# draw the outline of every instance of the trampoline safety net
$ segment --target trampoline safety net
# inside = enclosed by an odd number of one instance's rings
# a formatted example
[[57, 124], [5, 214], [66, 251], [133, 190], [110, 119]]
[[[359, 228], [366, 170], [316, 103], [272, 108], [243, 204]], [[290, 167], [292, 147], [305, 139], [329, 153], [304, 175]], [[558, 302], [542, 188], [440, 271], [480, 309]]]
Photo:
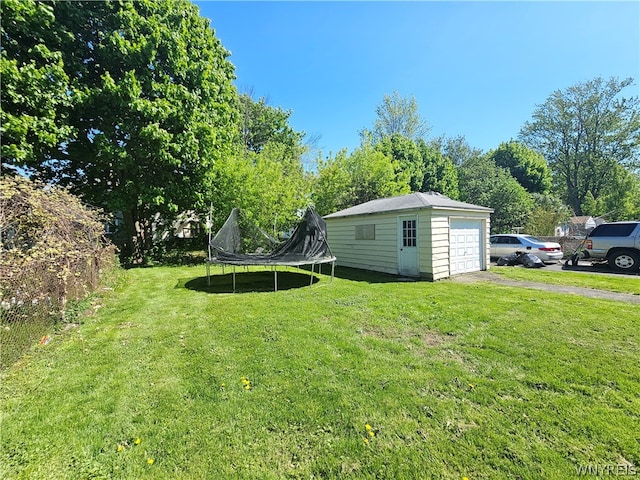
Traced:
[[[327, 263], [335, 264], [336, 257], [334, 257], [327, 241], [326, 223], [310, 206], [292, 234], [286, 241], [280, 242], [258, 228], [245, 218], [240, 209], [234, 208], [226, 221], [219, 231], [209, 241], [209, 254], [208, 263], [247, 266], [254, 265], [277, 266], [293, 266], [312, 265]], [[234, 272], [234, 291], [235, 289], [235, 270]], [[277, 291], [277, 273], [275, 279]]]

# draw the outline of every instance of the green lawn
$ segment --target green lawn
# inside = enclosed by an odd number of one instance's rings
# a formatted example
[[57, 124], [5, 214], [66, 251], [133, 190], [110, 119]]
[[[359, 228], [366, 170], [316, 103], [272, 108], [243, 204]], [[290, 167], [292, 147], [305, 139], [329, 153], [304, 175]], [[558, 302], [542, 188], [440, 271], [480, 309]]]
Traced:
[[640, 306], [482, 283], [435, 282], [400, 282], [390, 277], [340, 269], [333, 282], [324, 274], [310, 287], [308, 272], [282, 271], [278, 276], [279, 292], [272, 292], [272, 272], [238, 273], [238, 293], [230, 293], [231, 277], [218, 275], [208, 287], [202, 267], [159, 267], [125, 271], [115, 289], [104, 293], [78, 328], [54, 335], [49, 345], [35, 346], [31, 353], [2, 374], [0, 477], [32, 479], [280, 479], [284, 478], [493, 479], [564, 479], [577, 477], [577, 468], [617, 466], [640, 469]]
[[503, 277], [515, 280], [537, 282], [556, 285], [573, 286], [640, 295], [640, 276], [619, 274], [615, 275], [604, 275], [565, 271], [557, 271], [542, 269], [532, 269], [521, 267], [505, 267], [491, 266], [490, 272], [499, 274]]

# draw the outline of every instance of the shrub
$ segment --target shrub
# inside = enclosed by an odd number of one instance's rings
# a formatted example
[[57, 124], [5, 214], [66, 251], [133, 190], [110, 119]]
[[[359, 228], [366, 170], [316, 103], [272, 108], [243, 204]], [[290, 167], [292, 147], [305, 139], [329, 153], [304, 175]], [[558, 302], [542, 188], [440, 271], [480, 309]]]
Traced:
[[114, 266], [114, 247], [105, 239], [103, 219], [101, 213], [82, 204], [80, 200], [63, 189], [46, 185], [18, 176], [5, 176], [0, 179], [0, 337], [2, 343], [0, 366], [5, 366], [15, 360], [23, 349], [38, 339], [44, 329], [53, 322], [66, 319], [67, 302], [79, 300], [98, 287], [102, 272]]

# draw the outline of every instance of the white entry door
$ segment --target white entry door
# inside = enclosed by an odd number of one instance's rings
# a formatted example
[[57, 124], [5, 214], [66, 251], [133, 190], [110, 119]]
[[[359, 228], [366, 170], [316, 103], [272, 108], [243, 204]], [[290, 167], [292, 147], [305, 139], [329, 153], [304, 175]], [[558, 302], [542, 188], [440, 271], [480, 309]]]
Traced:
[[472, 220], [450, 219], [450, 274], [452, 275], [477, 271], [481, 270], [483, 265], [483, 251], [482, 222], [478, 220]]
[[417, 217], [415, 216], [402, 216], [398, 217], [398, 274], [410, 276], [418, 276], [419, 272], [418, 241]]

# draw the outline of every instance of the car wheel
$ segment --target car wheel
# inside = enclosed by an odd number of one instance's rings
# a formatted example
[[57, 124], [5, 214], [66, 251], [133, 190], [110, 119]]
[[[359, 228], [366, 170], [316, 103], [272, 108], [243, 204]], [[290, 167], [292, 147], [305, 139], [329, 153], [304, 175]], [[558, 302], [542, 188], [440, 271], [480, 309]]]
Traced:
[[636, 271], [640, 265], [640, 256], [636, 252], [629, 250], [619, 250], [609, 255], [608, 260], [609, 265], [615, 270], [625, 272]]

